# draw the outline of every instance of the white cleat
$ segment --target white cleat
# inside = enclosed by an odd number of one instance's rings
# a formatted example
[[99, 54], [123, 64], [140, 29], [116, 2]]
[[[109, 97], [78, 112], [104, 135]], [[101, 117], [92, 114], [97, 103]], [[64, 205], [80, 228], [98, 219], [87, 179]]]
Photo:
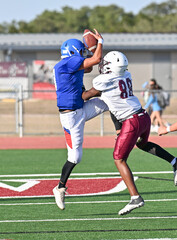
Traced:
[[177, 159], [176, 157], [176, 161], [174, 165], [173, 165], [174, 179], [174, 185], [177, 186]]
[[177, 186], [177, 170], [175, 171], [174, 172], [174, 185]]
[[132, 200], [121, 210], [120, 210], [118, 214], [120, 215], [124, 215], [129, 213], [133, 210], [140, 207], [144, 206], [144, 201], [142, 197], [140, 196], [136, 199]]
[[173, 165], [174, 175], [174, 185], [177, 186], [177, 160], [176, 158], [176, 162], [174, 166]]
[[65, 201], [65, 195], [67, 188], [63, 188], [65, 187], [59, 189], [57, 185], [53, 190], [53, 191], [55, 198], [56, 203], [58, 207], [62, 210], [66, 209], [65, 208], [65, 204], [64, 199]]

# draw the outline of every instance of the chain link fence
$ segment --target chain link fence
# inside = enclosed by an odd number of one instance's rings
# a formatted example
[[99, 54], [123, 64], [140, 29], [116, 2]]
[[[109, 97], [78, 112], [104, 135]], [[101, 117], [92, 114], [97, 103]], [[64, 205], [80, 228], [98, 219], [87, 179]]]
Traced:
[[[23, 136], [50, 135], [63, 135], [63, 130], [59, 118], [59, 114], [58, 109], [56, 103], [56, 99], [49, 99], [27, 98], [23, 98], [27, 94], [27, 90], [22, 89], [21, 84], [15, 90], [11, 91], [0, 92], [1, 97], [0, 106], [0, 136], [9, 135]], [[107, 112], [99, 116], [86, 122], [85, 129], [85, 135], [110, 135], [115, 134], [115, 130], [109, 112]], [[165, 109], [162, 116], [165, 120], [171, 124], [177, 121], [177, 98], [175, 97], [177, 90], [172, 90], [174, 91], [169, 91], [172, 96], [170, 101], [170, 105]], [[47, 93], [56, 93], [52, 90], [34, 90], [32, 91], [28, 91], [28, 95], [31, 95], [31, 93], [38, 92], [45, 95]], [[142, 91], [135, 90], [134, 93], [139, 99], [143, 107], [144, 103], [143, 98]], [[8, 98], [2, 98], [2, 95], [8, 92]]]

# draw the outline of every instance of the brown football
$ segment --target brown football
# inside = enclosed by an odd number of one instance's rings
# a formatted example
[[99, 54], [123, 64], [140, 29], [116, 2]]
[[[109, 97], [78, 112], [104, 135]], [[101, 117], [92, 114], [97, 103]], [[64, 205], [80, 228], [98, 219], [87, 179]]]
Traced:
[[90, 33], [92, 32], [88, 29], [85, 29], [83, 35], [83, 42], [86, 48], [90, 51], [94, 53], [97, 46], [97, 44], [98, 40], [92, 35]]

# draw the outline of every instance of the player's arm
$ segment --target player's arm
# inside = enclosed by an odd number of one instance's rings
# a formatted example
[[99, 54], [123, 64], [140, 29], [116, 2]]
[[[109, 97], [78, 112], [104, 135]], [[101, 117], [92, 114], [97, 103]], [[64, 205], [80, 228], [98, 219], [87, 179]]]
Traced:
[[97, 47], [92, 57], [88, 58], [85, 59], [81, 65], [79, 69], [79, 70], [86, 69], [87, 69], [99, 63], [100, 63], [100, 62], [102, 58], [102, 51], [103, 39], [99, 32], [95, 29], [94, 28], [95, 34], [93, 33], [91, 33], [98, 41]]
[[90, 73], [93, 69], [92, 65], [91, 67], [84, 69], [84, 73]]
[[[93, 66], [90, 67], [85, 69], [84, 68], [84, 73], [89, 73], [93, 70]], [[90, 51], [87, 56], [87, 58], [91, 58], [93, 56], [93, 52], [92, 55]]]
[[164, 127], [165, 126], [159, 127], [158, 132], [158, 134], [159, 136], [167, 134], [167, 133], [177, 131], [177, 122], [171, 125], [172, 126]]
[[102, 95], [101, 94], [101, 92], [100, 91], [95, 89], [95, 88], [92, 87], [92, 88], [88, 90], [83, 92], [82, 95], [83, 100], [88, 100], [93, 97], [98, 96]]

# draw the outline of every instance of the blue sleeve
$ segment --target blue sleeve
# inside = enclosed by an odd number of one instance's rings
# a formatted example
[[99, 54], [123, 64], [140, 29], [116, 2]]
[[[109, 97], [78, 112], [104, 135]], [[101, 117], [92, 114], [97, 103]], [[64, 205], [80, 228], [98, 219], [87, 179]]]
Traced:
[[149, 97], [147, 102], [145, 106], [144, 105], [144, 109], [146, 109], [154, 102], [154, 98], [152, 94], [151, 93], [150, 97]]
[[69, 73], [72, 73], [78, 71], [78, 70], [83, 62], [84, 60], [84, 58], [82, 57], [76, 56], [72, 56], [72, 58], [71, 56], [67, 62], [67, 65], [66, 66]]

